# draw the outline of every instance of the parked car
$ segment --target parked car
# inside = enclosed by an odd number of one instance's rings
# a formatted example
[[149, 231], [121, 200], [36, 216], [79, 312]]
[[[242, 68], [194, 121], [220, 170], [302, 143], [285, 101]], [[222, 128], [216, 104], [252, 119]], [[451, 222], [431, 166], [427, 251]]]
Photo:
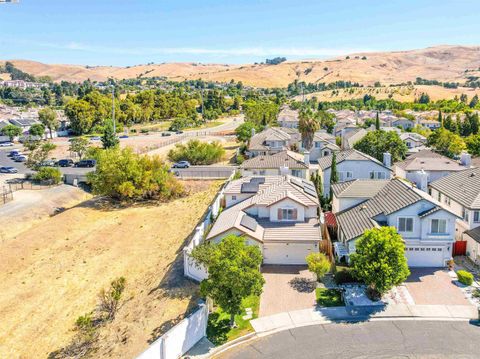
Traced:
[[18, 169], [14, 167], [10, 167], [8, 166], [6, 167], [0, 167], [0, 173], [18, 173]]
[[61, 167], [69, 167], [74, 165], [74, 161], [71, 159], [60, 159], [57, 164]]
[[173, 164], [172, 167], [173, 168], [188, 168], [190, 167], [190, 163], [187, 161], [180, 161], [178, 162]]
[[12, 157], [16, 156], [21, 155], [20, 151], [16, 150], [13, 150], [9, 152], [8, 156]]
[[90, 140], [93, 141], [97, 141], [101, 140], [101, 137], [97, 136], [93, 136], [95, 137], [91, 137]]
[[171, 136], [171, 133], [169, 132], [163, 132], [162, 135], [162, 137]]
[[27, 157], [23, 155], [16, 155], [18, 156], [14, 156], [13, 159], [16, 162], [25, 162], [27, 161]]
[[10, 147], [14, 145], [12, 142], [2, 142], [1, 144], [0, 142], [0, 147]]
[[123, 135], [118, 137], [121, 139], [125, 139], [130, 137], [127, 135]]
[[75, 166], [75, 167], [86, 168], [91, 168], [96, 166], [96, 160], [88, 159], [86, 160], [82, 160], [76, 163]]
[[57, 164], [58, 163], [54, 160], [46, 160], [42, 162], [39, 165], [39, 166], [44, 167], [55, 167]]
[[183, 134], [184, 132], [180, 130], [178, 130], [174, 133], [179, 134]]

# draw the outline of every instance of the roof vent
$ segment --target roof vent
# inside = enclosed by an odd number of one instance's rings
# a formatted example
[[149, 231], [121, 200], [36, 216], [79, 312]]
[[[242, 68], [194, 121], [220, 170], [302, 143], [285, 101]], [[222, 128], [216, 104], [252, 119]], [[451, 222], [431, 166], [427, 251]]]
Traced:
[[362, 205], [361, 208], [361, 210], [366, 210], [367, 208], [367, 206], [366, 205]]
[[470, 177], [475, 177], [476, 175], [475, 171], [474, 173], [473, 171], [470, 175]]

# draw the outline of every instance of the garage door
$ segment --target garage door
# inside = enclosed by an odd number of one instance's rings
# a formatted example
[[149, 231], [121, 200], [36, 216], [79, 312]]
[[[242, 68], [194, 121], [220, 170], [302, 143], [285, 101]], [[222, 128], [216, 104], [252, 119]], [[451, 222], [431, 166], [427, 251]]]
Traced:
[[315, 251], [318, 251], [318, 246], [314, 244], [280, 243], [276, 244], [269, 243], [264, 245], [263, 256], [264, 257], [263, 264], [276, 264], [295, 265], [306, 264], [305, 257], [309, 254]]
[[443, 254], [444, 247], [427, 247], [424, 246], [420, 247], [407, 247], [405, 251], [409, 267], [444, 267], [444, 252]]

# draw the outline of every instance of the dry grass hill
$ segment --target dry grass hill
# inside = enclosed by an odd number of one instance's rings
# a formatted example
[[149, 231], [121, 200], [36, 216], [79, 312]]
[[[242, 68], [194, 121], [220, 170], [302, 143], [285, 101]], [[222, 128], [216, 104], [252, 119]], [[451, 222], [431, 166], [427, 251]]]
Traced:
[[77, 65], [46, 64], [24, 60], [11, 60], [19, 69], [37, 76], [49, 76], [56, 81], [65, 80], [71, 81], [96, 80], [104, 80], [110, 77], [121, 79], [140, 77], [165, 76], [172, 80], [201, 79], [223, 82], [233, 79], [248, 85], [259, 87], [285, 87], [296, 79], [308, 82], [332, 82], [340, 80], [359, 82], [365, 85], [373, 85], [377, 80], [384, 84], [396, 84], [409, 81], [414, 81], [417, 76], [431, 80], [464, 82], [468, 76], [480, 76], [480, 46], [450, 46], [444, 45], [418, 50], [387, 52], [360, 53], [328, 60], [289, 61], [276, 65], [249, 64], [244, 65], [180, 63], [169, 63], [120, 67], [111, 67], [105, 66], [89, 67]]

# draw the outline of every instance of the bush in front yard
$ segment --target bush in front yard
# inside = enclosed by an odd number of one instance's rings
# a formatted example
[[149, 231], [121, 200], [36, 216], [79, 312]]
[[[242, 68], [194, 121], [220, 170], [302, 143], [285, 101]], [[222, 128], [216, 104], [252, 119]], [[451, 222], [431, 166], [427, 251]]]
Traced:
[[459, 282], [461, 283], [468, 286], [472, 285], [474, 277], [473, 277], [472, 273], [469, 272], [464, 270], [460, 270], [456, 272]]
[[308, 266], [309, 271], [316, 275], [318, 282], [329, 272], [331, 268], [331, 264], [329, 260], [323, 253], [315, 252], [316, 253], [311, 253], [306, 257], [306, 261]]

